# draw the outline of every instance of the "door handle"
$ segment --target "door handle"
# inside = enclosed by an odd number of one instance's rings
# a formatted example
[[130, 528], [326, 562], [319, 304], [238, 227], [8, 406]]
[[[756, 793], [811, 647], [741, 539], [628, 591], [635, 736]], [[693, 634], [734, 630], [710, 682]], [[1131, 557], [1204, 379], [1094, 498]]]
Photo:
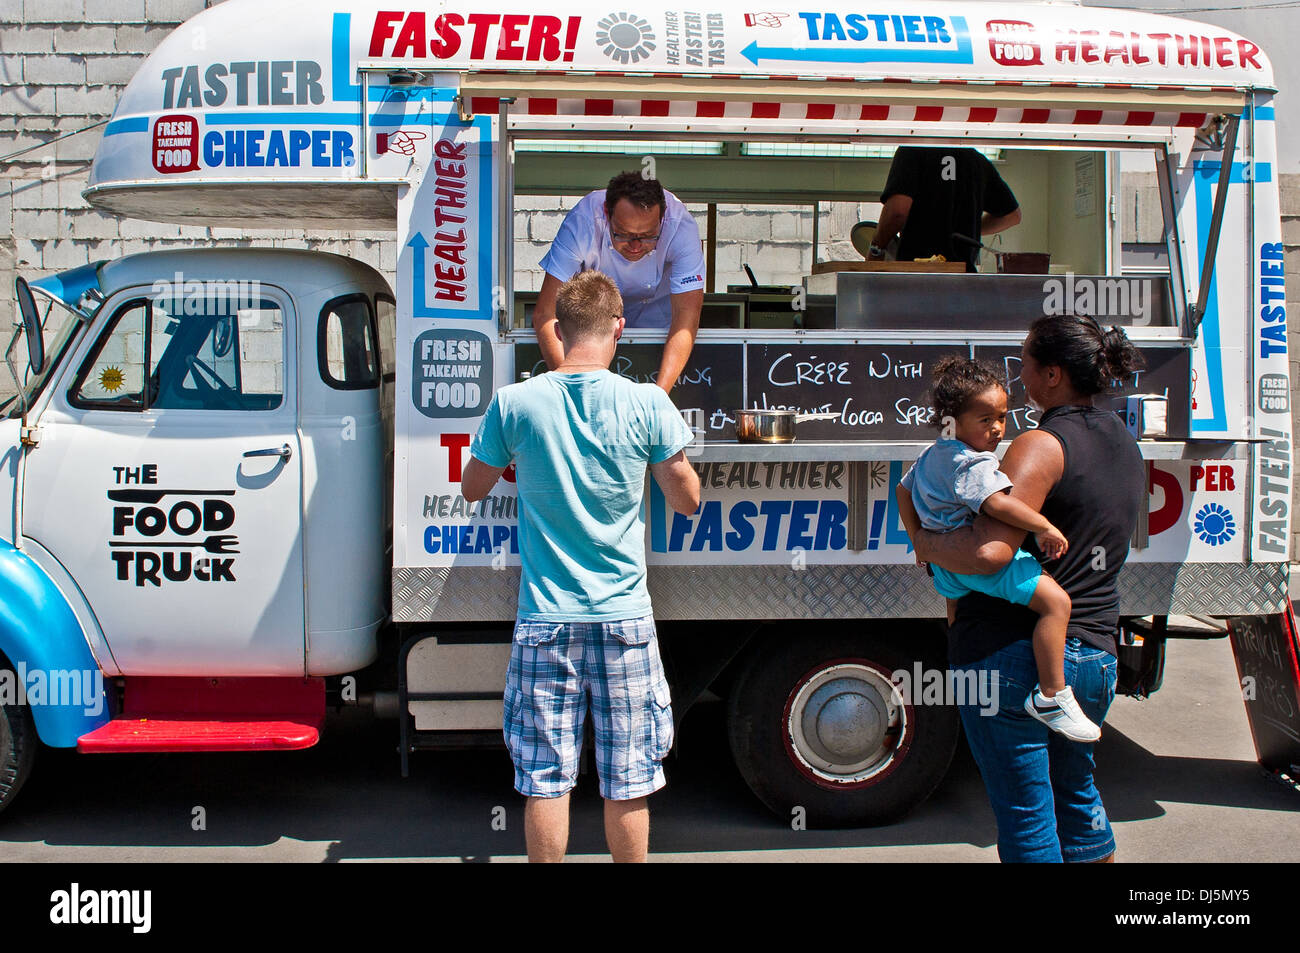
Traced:
[[292, 450], [289, 444], [285, 443], [282, 447], [262, 449], [244, 452], [243, 457], [248, 458], [256, 457], [275, 456], [280, 457], [283, 461], [287, 461], [291, 458]]

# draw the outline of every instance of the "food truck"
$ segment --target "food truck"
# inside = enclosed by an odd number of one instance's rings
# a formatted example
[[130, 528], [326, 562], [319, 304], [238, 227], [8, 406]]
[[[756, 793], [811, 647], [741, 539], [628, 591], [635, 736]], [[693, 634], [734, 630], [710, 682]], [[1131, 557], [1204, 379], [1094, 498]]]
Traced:
[[[919, 803], [942, 781], [960, 734], [944, 660], [943, 604], [911, 552], [893, 498], [900, 475], [934, 437], [926, 391], [933, 361], [954, 352], [997, 361], [1010, 385], [1009, 439], [1036, 422], [1017, 376], [1021, 340], [1035, 316], [1073, 312], [1123, 327], [1144, 353], [1147, 369], [1103, 398], [1130, 420], [1149, 470], [1149, 494], [1122, 578], [1122, 690], [1141, 695], [1159, 688], [1170, 615], [1235, 617], [1238, 659], [1267, 656], [1277, 677], [1246, 704], [1288, 744], [1298, 704], [1287, 596], [1292, 440], [1272, 70], [1258, 44], [1220, 28], [1151, 14], [1058, 4], [833, 0], [809, 9], [719, 1], [696, 8], [577, 1], [552, 14], [507, 0], [494, 5], [228, 0], [181, 25], [143, 63], [104, 130], [84, 196], [95, 207], [139, 220], [239, 229], [388, 229], [396, 248], [395, 288], [371, 267], [333, 254], [228, 245], [143, 253], [17, 284], [20, 320], [7, 356], [22, 389], [4, 408], [0, 684], [20, 690], [0, 710], [0, 806], [14, 797], [40, 743], [94, 752], [294, 749], [315, 743], [329, 707], [355, 703], [397, 720], [402, 766], [419, 749], [501, 743], [502, 695], [519, 579], [518, 520], [511, 472], [479, 503], [458, 492], [472, 437], [496, 389], [545, 370], [531, 325], [517, 203], [531, 196], [581, 196], [625, 168], [645, 170], [700, 213], [708, 263], [701, 332], [671, 396], [698, 428], [689, 453], [703, 484], [698, 512], [675, 515], [650, 480], [645, 503], [650, 587], [679, 717], [708, 692], [723, 700], [737, 769], [768, 808], [817, 826], [885, 823]], [[942, 263], [833, 261], [821, 211], [832, 203], [876, 201], [898, 144], [981, 149], [1016, 194], [1024, 216], [977, 274]], [[810, 210], [803, 280], [788, 286], [718, 287], [728, 211], [764, 206]], [[819, 413], [788, 443], [738, 442], [735, 412], [756, 406]], [[612, 369], [635, 380], [654, 380], [665, 333], [628, 330]], [[1142, 182], [1147, 240], [1126, 239], [1117, 198], [1128, 176]]]

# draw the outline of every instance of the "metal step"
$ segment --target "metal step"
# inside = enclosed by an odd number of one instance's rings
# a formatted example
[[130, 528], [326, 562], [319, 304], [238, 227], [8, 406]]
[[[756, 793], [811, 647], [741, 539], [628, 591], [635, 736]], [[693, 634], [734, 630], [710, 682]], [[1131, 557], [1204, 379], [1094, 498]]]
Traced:
[[1134, 634], [1145, 638], [1155, 636], [1167, 639], [1185, 639], [1206, 640], [1226, 637], [1229, 633], [1222, 621], [1207, 617], [1177, 616], [1170, 616], [1163, 631], [1150, 620], [1143, 618], [1131, 618], [1123, 621], [1123, 628]]
[[292, 750], [310, 747], [318, 742], [325, 715], [325, 686], [322, 678], [268, 677], [193, 678], [189, 677], [138, 677], [126, 679], [123, 712], [118, 718], [78, 739], [78, 751], [90, 753]]

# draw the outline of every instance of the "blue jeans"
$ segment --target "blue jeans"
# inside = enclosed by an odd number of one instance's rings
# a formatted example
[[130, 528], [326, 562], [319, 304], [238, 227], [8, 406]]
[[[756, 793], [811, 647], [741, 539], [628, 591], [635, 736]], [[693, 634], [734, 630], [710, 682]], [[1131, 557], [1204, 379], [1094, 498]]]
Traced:
[[[1022, 706], [1039, 679], [1030, 641], [1021, 640], [973, 664], [952, 667], [954, 671], [985, 671], [998, 683], [998, 706], [994, 715], [983, 714], [977, 704], [958, 706], [966, 736], [982, 775], [997, 822], [999, 858], [1004, 862], [1083, 862], [1100, 860], [1115, 851], [1113, 832], [1093, 780], [1093, 745], [1070, 741], [1029, 716]], [[1068, 638], [1065, 653], [1065, 678], [1083, 712], [1100, 726], [1114, 698], [1117, 675], [1117, 658], [1076, 638]]]

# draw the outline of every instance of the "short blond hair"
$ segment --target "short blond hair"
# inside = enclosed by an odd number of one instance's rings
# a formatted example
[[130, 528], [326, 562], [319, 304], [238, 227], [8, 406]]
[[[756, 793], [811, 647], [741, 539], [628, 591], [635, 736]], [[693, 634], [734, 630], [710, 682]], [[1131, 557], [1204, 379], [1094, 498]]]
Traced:
[[622, 315], [623, 301], [617, 285], [606, 275], [593, 269], [579, 273], [562, 285], [557, 294], [555, 312], [564, 338], [569, 341], [603, 336]]

